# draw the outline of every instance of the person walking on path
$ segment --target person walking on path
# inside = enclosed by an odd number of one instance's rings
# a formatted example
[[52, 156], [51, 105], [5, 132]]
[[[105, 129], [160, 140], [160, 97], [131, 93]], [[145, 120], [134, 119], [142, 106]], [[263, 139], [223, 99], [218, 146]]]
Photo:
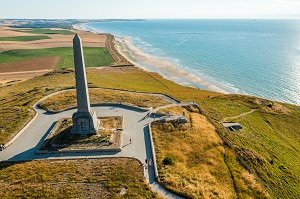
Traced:
[[130, 145], [132, 143], [132, 139], [130, 138], [129, 142], [130, 140]]
[[145, 159], [145, 169], [149, 168], [148, 167], [148, 161], [149, 160]]

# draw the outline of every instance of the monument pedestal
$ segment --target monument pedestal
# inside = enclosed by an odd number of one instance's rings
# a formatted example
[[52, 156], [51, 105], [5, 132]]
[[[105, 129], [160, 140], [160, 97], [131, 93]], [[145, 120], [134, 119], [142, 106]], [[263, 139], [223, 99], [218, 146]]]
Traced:
[[71, 130], [71, 134], [79, 135], [84, 136], [92, 135], [96, 134], [96, 132], [99, 126], [100, 122], [97, 117], [95, 111], [92, 109], [91, 108], [89, 112], [78, 112], [74, 113], [72, 117], [73, 125]]

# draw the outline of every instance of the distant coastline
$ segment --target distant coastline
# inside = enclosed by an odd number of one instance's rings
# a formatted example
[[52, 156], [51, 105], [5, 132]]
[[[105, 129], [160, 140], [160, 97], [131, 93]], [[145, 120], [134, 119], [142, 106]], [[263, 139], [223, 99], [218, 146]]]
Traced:
[[[118, 36], [114, 35], [116, 42], [116, 47], [120, 54], [121, 54], [125, 57], [132, 63], [136, 66], [144, 70], [155, 72], [161, 75], [165, 78], [181, 85], [195, 87], [201, 89], [208, 90], [225, 94], [230, 94], [225, 90], [203, 80], [195, 75], [189, 73], [175, 66], [170, 62], [167, 59], [151, 55], [146, 53], [137, 47], [133, 44], [130, 37], [122, 36]], [[95, 34], [99, 33], [103, 33], [88, 27], [83, 23], [81, 24], [77, 24], [73, 25], [73, 29], [84, 31], [95, 33]]]
[[79, 28], [89, 31], [113, 34], [116, 39], [116, 47], [137, 66], [157, 73], [168, 79], [185, 86], [224, 93], [248, 95], [294, 104], [300, 104], [300, 97], [299, 76], [294, 72], [299, 70], [299, 48], [297, 44], [297, 25], [300, 21], [292, 20], [198, 20], [179, 20], [154, 20], [121, 22], [81, 23]]

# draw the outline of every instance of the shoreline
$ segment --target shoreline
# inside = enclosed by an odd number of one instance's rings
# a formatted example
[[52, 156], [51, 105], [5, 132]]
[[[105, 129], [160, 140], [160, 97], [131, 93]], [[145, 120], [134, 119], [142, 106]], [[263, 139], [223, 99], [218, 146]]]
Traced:
[[[118, 52], [134, 65], [137, 67], [147, 71], [155, 72], [167, 79], [176, 83], [184, 86], [188, 86], [196, 88], [226, 94], [230, 93], [221, 88], [215, 85], [210, 83], [203, 80], [199, 77], [188, 72], [176, 66], [169, 61], [165, 58], [160, 57], [149, 54], [140, 49], [132, 43], [131, 38], [127, 36], [119, 36], [113, 35], [115, 38], [115, 46]], [[82, 24], [77, 24], [72, 27], [77, 30], [95, 33], [95, 34], [104, 33], [92, 29], [92, 28], [87, 27]]]
[[[210, 83], [203, 80], [197, 76], [190, 73], [177, 67], [167, 60], [167, 59], [148, 54], [137, 47], [132, 43], [130, 37], [115, 37], [116, 41], [120, 43], [115, 45], [117, 45], [117, 49], [122, 55], [127, 57], [134, 65], [148, 71], [155, 72], [161, 75], [165, 78], [181, 85], [195, 87], [200, 89], [204, 89], [225, 94], [229, 94], [228, 92]], [[129, 53], [131, 57], [128, 57], [124, 51]]]

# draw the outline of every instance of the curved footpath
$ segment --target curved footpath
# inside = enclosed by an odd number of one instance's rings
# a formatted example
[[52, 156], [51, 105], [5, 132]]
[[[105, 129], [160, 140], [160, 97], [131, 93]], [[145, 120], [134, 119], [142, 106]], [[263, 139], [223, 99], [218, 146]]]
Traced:
[[[154, 119], [151, 115], [149, 117], [149, 111], [135, 108], [125, 105], [121, 105], [117, 104], [92, 106], [96, 112], [98, 117], [109, 116], [123, 116], [124, 120], [124, 125], [122, 143], [122, 152], [103, 152], [81, 153], [64, 153], [61, 157], [57, 153], [49, 154], [36, 154], [36, 152], [41, 146], [44, 140], [60, 118], [71, 118], [76, 109], [72, 109], [57, 113], [50, 113], [45, 111], [38, 107], [39, 102], [49, 97], [65, 91], [59, 91], [43, 98], [36, 103], [33, 107], [36, 112], [36, 115], [30, 123], [24, 128], [7, 148], [0, 152], [0, 161], [18, 161], [31, 160], [54, 159], [69, 159], [92, 158], [126, 157], [133, 157], [144, 163], [146, 159], [153, 159], [153, 150], [152, 146], [148, 124], [156, 120], [162, 119], [163, 117]], [[144, 168], [144, 176], [151, 186], [152, 190], [167, 198], [182, 198], [164, 189], [161, 185], [159, 185], [156, 181], [154, 165]], [[170, 100], [170, 96], [165, 96], [161, 94], [156, 95], [163, 96], [171, 102], [173, 106], [187, 105]], [[129, 142], [131, 138], [132, 143]]]

